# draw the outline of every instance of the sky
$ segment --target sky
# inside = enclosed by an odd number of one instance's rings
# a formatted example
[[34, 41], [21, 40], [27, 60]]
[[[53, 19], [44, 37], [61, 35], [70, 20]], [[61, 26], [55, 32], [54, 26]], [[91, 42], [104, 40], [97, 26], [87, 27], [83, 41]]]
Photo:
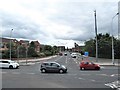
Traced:
[[118, 22], [118, 17], [113, 18], [113, 24], [111, 25], [112, 19], [118, 11], [118, 4], [119, 0], [0, 0], [0, 36], [3, 37], [10, 37], [10, 33], [13, 28], [12, 34], [12, 38], [29, 40], [37, 40], [42, 44], [55, 45], [59, 45], [57, 46], [63, 45], [67, 47], [74, 47], [75, 42], [83, 46], [85, 41], [95, 37], [94, 20], [94, 12], [96, 9], [97, 21], [97, 25], [98, 33], [103, 33], [103, 34], [107, 33], [111, 34], [111, 26], [114, 26], [113, 27], [113, 32], [114, 36], [117, 36], [118, 32], [118, 26], [117, 28]]

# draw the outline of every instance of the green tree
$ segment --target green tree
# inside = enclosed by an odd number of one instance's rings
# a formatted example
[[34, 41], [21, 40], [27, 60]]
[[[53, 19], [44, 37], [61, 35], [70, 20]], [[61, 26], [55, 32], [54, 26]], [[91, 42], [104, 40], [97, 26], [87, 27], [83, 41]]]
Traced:
[[28, 56], [31, 57], [38, 57], [39, 56], [35, 50], [35, 43], [33, 41], [29, 44], [31, 45], [28, 47]]
[[[112, 58], [112, 52], [111, 54], [112, 50], [111, 52], [112, 48], [112, 44], [111, 39], [112, 39], [110, 35], [107, 33], [105, 34], [99, 34], [97, 35], [98, 41], [98, 57], [103, 58]], [[91, 56], [95, 57], [96, 53], [95, 54], [96, 48], [96, 42], [95, 38], [93, 39], [88, 40], [90, 41], [85, 42], [85, 50], [89, 52], [90, 52], [90, 56]], [[115, 49], [114, 47], [115, 51], [115, 58], [120, 58], [120, 48], [119, 50], [120, 46], [120, 41], [114, 38], [114, 45]]]
[[[10, 58], [10, 43], [7, 43], [6, 45], [8, 49], [9, 50], [2, 51], [2, 58]], [[11, 58], [16, 58], [17, 56], [17, 54], [16, 47], [15, 47], [13, 42], [11, 42]]]

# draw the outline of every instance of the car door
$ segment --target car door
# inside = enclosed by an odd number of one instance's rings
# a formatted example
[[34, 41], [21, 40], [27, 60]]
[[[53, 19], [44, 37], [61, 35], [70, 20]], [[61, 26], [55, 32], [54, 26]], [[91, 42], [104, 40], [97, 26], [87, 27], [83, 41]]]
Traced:
[[88, 68], [90, 69], [94, 69], [94, 64], [91, 62], [89, 62]]
[[58, 64], [54, 63], [51, 63], [51, 71], [54, 72], [58, 72], [59, 71], [59, 67]]
[[9, 68], [9, 62], [7, 61], [2, 61], [2, 67], [5, 68]]
[[43, 64], [45, 65], [45, 69], [48, 71], [51, 71], [51, 65], [52, 64], [48, 63]]
[[89, 62], [84, 62], [84, 67], [85, 69], [89, 69]]

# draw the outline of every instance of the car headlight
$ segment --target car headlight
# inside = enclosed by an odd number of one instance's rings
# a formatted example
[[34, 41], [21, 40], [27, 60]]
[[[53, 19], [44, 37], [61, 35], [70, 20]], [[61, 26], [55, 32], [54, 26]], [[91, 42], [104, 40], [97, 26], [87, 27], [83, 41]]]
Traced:
[[66, 69], [66, 67], [62, 65], [63, 68]]

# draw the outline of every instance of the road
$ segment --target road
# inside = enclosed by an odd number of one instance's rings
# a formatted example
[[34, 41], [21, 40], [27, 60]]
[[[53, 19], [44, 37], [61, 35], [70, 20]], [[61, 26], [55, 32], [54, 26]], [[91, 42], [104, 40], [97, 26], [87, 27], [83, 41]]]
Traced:
[[[79, 70], [79, 63], [81, 59], [79, 58], [80, 59], [71, 58], [69, 53], [67, 56], [58, 56], [48, 60], [49, 61], [55, 61], [68, 67], [68, 73], [64, 74], [54, 73], [41, 73], [40, 70], [40, 63], [44, 61], [34, 63], [34, 64], [26, 66], [22, 66], [18, 69], [2, 69], [2, 88], [114, 88], [117, 84], [118, 78], [118, 67], [114, 66], [101, 66], [101, 70], [97, 71], [98, 70], [87, 70], [83, 71]], [[112, 85], [112, 83], [116, 84], [116, 85]]]

